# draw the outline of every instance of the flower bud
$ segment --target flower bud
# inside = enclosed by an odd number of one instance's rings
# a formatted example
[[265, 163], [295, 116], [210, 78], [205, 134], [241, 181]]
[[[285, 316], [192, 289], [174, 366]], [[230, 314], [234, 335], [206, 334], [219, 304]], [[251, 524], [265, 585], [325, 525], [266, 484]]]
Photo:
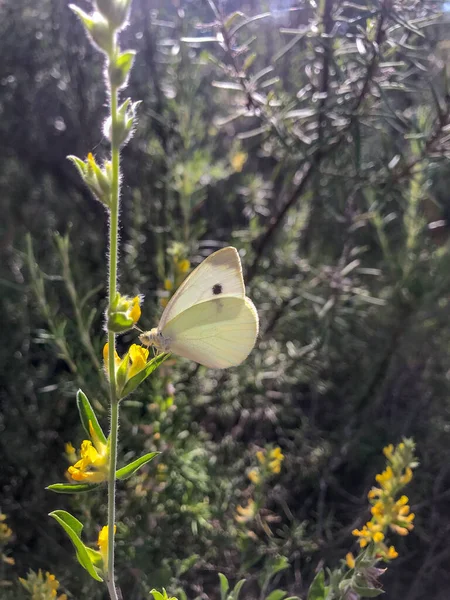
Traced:
[[132, 67], [136, 52], [132, 50], [128, 50], [112, 58], [108, 66], [109, 76], [112, 87], [118, 89], [124, 88], [127, 84], [129, 73]]
[[98, 10], [115, 29], [122, 29], [127, 23], [131, 0], [95, 0], [95, 4]]
[[67, 158], [72, 161], [77, 168], [83, 180], [97, 199], [105, 205], [109, 207], [110, 205], [112, 174], [111, 164], [109, 161], [105, 161], [102, 169], [97, 163], [92, 153], [89, 153], [87, 159], [84, 161], [77, 157], [72, 155], [68, 156]]
[[111, 117], [106, 120], [103, 128], [105, 136], [112, 142], [114, 137], [115, 144], [122, 145], [126, 144], [132, 135], [135, 121], [135, 116], [136, 110], [140, 103], [140, 101], [131, 104], [131, 98], [127, 98], [124, 102], [118, 109], [116, 122], [113, 124]]
[[136, 296], [132, 298], [126, 296], [122, 296], [118, 293], [117, 293], [109, 311], [107, 317], [107, 330], [116, 333], [122, 333], [132, 328], [139, 319], [141, 314], [140, 305], [140, 297]]
[[112, 55], [114, 38], [114, 30], [109, 22], [104, 18], [100, 12], [96, 11], [90, 15], [86, 13], [77, 6], [72, 4], [73, 5], [69, 5], [72, 11], [81, 19], [95, 46], [96, 46], [107, 55]]

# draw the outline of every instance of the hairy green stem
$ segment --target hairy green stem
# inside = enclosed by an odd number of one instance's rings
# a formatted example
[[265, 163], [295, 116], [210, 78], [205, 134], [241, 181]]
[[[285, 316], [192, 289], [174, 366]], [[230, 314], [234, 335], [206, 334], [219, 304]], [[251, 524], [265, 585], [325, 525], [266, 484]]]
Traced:
[[[115, 333], [108, 331], [108, 358], [110, 382], [110, 433], [109, 437], [110, 451], [108, 487], [108, 565], [107, 584], [111, 600], [118, 600], [114, 571], [115, 505], [115, 477], [117, 461], [117, 453], [119, 414], [119, 409], [116, 391], [115, 362]], [[110, 84], [110, 105], [112, 137], [111, 142], [112, 175], [111, 196], [109, 240], [109, 299], [110, 309], [117, 290], [118, 237], [118, 225], [120, 182], [120, 144], [116, 136], [117, 124], [118, 90]]]

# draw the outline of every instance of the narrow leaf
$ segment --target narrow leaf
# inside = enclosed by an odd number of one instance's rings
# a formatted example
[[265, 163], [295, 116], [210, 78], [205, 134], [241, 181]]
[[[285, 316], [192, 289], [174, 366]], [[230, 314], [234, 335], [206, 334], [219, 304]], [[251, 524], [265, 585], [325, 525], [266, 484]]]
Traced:
[[183, 37], [182, 36], [181, 41], [187, 43], [198, 43], [213, 42], [217, 42], [218, 38], [215, 36], [205, 36], [203, 37]]
[[324, 571], [321, 569], [316, 575], [310, 586], [308, 593], [307, 600], [324, 600], [325, 596], [325, 586]]
[[106, 438], [100, 426], [94, 411], [87, 397], [80, 388], [77, 393], [77, 404], [82, 424], [85, 431], [90, 438], [91, 435], [89, 425], [90, 421], [93, 429], [102, 443], [106, 445], [107, 441]]
[[220, 586], [221, 600], [226, 600], [226, 596], [229, 589], [229, 583], [227, 578], [224, 574], [220, 573], [219, 572]]
[[147, 364], [145, 368], [129, 380], [122, 391], [120, 397], [123, 398], [136, 389], [139, 384], [143, 381], [166, 360], [170, 355], [170, 353], [161, 353], [156, 356]]
[[241, 579], [236, 585], [232, 593], [232, 596], [233, 600], [239, 600], [239, 598], [240, 592], [242, 588], [246, 581], [246, 579]]
[[103, 581], [101, 577], [98, 574], [94, 566], [86, 547], [80, 539], [80, 535], [83, 525], [74, 517], [65, 511], [57, 510], [48, 515], [55, 519], [66, 532], [75, 548], [78, 560], [82, 567], [86, 569], [91, 576], [98, 581]]
[[222, 89], [238, 91], [243, 91], [242, 85], [238, 84], [240, 83], [225, 81], [213, 81], [212, 84], [213, 87]]
[[363, 598], [373, 598], [378, 596], [384, 593], [383, 589], [365, 587], [354, 584], [351, 589]]
[[283, 600], [286, 596], [287, 593], [285, 591], [278, 589], [273, 591], [266, 597], [266, 600]]
[[47, 486], [45, 489], [55, 492], [65, 494], [70, 494], [83, 493], [91, 491], [95, 489], [101, 485], [98, 483], [83, 483], [75, 484], [58, 483]]
[[75, 533], [80, 538], [83, 527], [83, 524], [77, 519], [72, 515], [66, 511], [62, 510], [56, 510], [49, 514], [55, 518], [56, 516], [70, 527]]
[[152, 452], [145, 455], [134, 461], [122, 468], [116, 471], [116, 479], [123, 480], [127, 479], [137, 471], [141, 467], [145, 464], [149, 462], [156, 456], [161, 453], [157, 452]]

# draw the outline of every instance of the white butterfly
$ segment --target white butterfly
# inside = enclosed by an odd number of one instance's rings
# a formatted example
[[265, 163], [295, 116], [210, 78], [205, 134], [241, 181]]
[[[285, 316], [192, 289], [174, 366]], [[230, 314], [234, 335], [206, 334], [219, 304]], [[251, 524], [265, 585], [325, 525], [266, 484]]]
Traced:
[[251, 300], [245, 296], [245, 290], [239, 254], [234, 247], [226, 247], [214, 253], [204, 260], [184, 281], [173, 296], [163, 312], [158, 327], [143, 333], [138, 337], [145, 346], [153, 345], [160, 351], [173, 353], [211, 368], [223, 369], [241, 364], [254, 347], [259, 329], [259, 321], [257, 312]]

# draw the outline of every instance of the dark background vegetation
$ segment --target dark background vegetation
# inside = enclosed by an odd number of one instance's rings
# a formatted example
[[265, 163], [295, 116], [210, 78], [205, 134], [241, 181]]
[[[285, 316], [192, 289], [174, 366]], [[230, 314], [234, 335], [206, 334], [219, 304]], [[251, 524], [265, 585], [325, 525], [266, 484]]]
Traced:
[[[141, 388], [122, 409], [121, 461], [155, 449], [164, 453], [141, 474], [118, 487], [118, 575], [127, 600], [146, 598], [151, 587], [182, 585], [190, 598], [216, 598], [218, 570], [234, 581], [244, 575], [250, 579], [245, 597], [256, 597], [256, 579], [278, 554], [288, 558], [290, 567], [279, 576], [279, 584], [301, 596], [320, 560], [335, 567], [353, 544], [351, 530], [367, 518], [367, 492], [383, 463], [382, 446], [413, 435], [421, 465], [408, 491], [417, 525], [409, 537], [394, 542], [400, 554], [383, 578], [387, 599], [442, 599], [450, 597], [450, 543], [449, 257], [448, 252], [450, 109], [447, 70], [449, 29], [441, 3], [422, 0], [338, 1], [230, 1], [215, 5], [185, 0], [134, 0], [129, 28], [122, 34], [122, 44], [138, 51], [127, 94], [142, 101], [136, 134], [124, 151], [120, 291], [146, 294], [141, 325], [150, 329], [159, 315], [158, 292], [174, 265], [169, 251], [177, 241], [194, 265], [216, 247], [234, 243], [241, 251], [249, 292], [261, 317], [261, 334], [256, 348], [243, 366], [219, 374], [178, 360]], [[46, 485], [63, 479], [65, 441], [78, 446], [83, 437], [74, 400], [79, 386], [96, 402], [107, 428], [106, 396], [101, 383], [102, 313], [105, 306], [106, 216], [102, 206], [91, 199], [66, 154], [108, 156], [100, 125], [107, 112], [100, 55], [90, 46], [80, 23], [61, 0], [7, 0], [1, 3], [0, 36], [1, 364], [0, 419], [0, 506], [15, 534], [8, 548], [16, 567], [3, 567], [4, 578], [13, 581], [31, 568], [51, 570], [75, 598], [101, 598], [104, 591], [75, 565], [71, 546], [46, 513], [58, 507], [70, 510], [85, 523], [85, 539], [94, 541], [105, 518], [105, 493], [71, 498], [44, 491]], [[251, 535], [234, 521], [235, 509], [251, 495], [247, 473], [257, 450], [267, 444], [280, 445], [286, 457], [281, 473], [267, 489], [267, 509], [272, 535], [254, 525]], [[189, 39], [218, 36], [220, 43]], [[124, 348], [135, 336], [122, 337]], [[235, 9], [244, 13], [226, 21]]]

